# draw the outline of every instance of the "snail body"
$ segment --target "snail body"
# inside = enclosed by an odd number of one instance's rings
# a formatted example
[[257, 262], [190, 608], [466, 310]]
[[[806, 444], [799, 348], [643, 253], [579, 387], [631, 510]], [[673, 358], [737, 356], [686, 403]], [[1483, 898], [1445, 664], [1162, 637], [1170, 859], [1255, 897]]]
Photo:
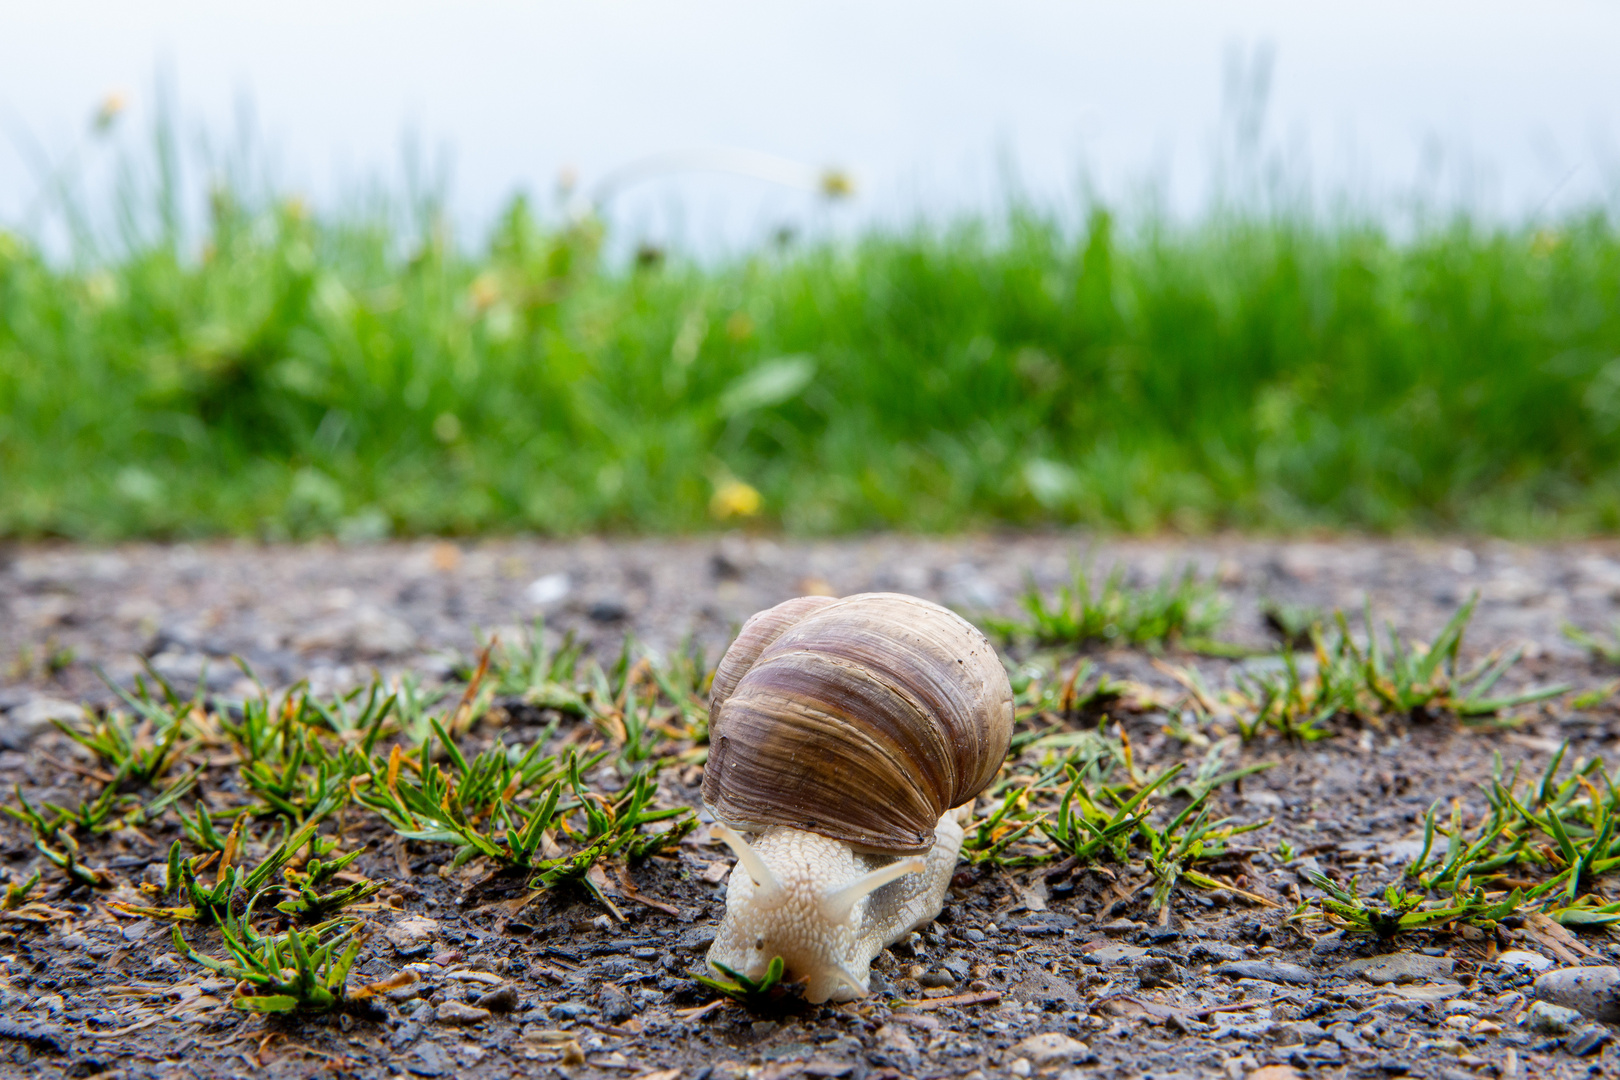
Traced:
[[[916, 597], [879, 593], [844, 598], [800, 597], [750, 618], [717, 668], [710, 699], [711, 747], [703, 798], [717, 822], [715, 832], [739, 857], [728, 886], [727, 908], [707, 960], [757, 979], [781, 955], [790, 979], [802, 980], [807, 1001], [848, 1000], [867, 993], [870, 961], [887, 945], [938, 916], [955, 866], [974, 797], [990, 783], [1005, 757], [1011, 733], [1013, 695], [1004, 670], [988, 639], [954, 613]], [[751, 845], [738, 830], [758, 836]]]

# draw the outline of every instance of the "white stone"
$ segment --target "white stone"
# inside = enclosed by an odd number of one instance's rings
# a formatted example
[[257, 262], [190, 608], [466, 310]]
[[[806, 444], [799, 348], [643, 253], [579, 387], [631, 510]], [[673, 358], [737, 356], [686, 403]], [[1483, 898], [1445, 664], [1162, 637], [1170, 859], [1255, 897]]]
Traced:
[[1536, 1033], [1552, 1035], [1561, 1035], [1566, 1033], [1584, 1019], [1578, 1010], [1542, 1001], [1536, 1001], [1527, 1012], [1524, 1023], [1529, 1030]]
[[452, 1000], [438, 1006], [435, 1013], [435, 1019], [440, 1023], [462, 1025], [478, 1024], [488, 1020], [492, 1015], [489, 1010]]
[[571, 583], [567, 573], [556, 572], [541, 576], [529, 584], [525, 590], [525, 597], [532, 604], [543, 607], [560, 601], [568, 595], [571, 589]]
[[397, 922], [384, 932], [384, 937], [397, 948], [407, 949], [430, 941], [440, 928], [436, 920], [421, 916], [409, 916]]
[[1070, 1062], [1087, 1053], [1089, 1048], [1086, 1044], [1058, 1032], [1046, 1032], [1027, 1037], [1012, 1048], [1014, 1053], [1027, 1058], [1038, 1067], [1046, 1067]]
[[1546, 972], [1537, 978], [1531, 990], [1539, 1004], [1545, 1003], [1579, 1011], [1586, 1016], [1608, 1023], [1620, 1022], [1620, 967], [1603, 966], [1563, 968]]
[[1520, 968], [1538, 972], [1545, 971], [1553, 967], [1555, 962], [1538, 953], [1522, 950], [1511, 950], [1498, 955], [1498, 963], [1508, 967]]

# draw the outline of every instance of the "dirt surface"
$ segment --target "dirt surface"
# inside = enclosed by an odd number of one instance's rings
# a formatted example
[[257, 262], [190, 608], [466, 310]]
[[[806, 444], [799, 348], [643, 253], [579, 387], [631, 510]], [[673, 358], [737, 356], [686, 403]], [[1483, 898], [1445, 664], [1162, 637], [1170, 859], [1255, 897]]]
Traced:
[[[52, 922], [0, 921], [0, 1075], [55, 1077], [552, 1076], [724, 1080], [734, 1077], [1189, 1076], [1571, 1076], [1620, 1073], [1610, 1028], [1583, 1020], [1561, 1031], [1524, 1023], [1533, 970], [1501, 961], [1515, 949], [1553, 965], [1615, 963], [1620, 947], [1602, 933], [1564, 938], [1511, 922], [1493, 932], [1404, 934], [1383, 967], [1356, 962], [1379, 952], [1372, 941], [1287, 923], [1313, 868], [1378, 884], [1397, 879], [1434, 799], [1476, 810], [1494, 757], [1539, 771], [1566, 738], [1575, 754], [1619, 759], [1620, 714], [1608, 703], [1577, 711], [1568, 699], [1522, 710], [1514, 728], [1465, 727], [1450, 719], [1350, 732], [1306, 746], [1264, 737], [1233, 748], [1231, 762], [1277, 763], [1216, 795], [1217, 811], [1242, 822], [1269, 820], [1222, 869], [1233, 891], [1178, 890], [1166, 919], [1148, 916], [1149, 878], [1118, 868], [961, 869], [940, 920], [878, 958], [873, 997], [857, 1003], [750, 1013], [693, 983], [723, 902], [727, 853], [700, 828], [672, 855], [645, 860], [620, 887], [621, 923], [585, 894], [550, 893], [518, 912], [468, 902], [475, 867], [452, 871], [448, 847], [402, 843], [380, 826], [357, 823], [345, 836], [368, 847], [356, 869], [387, 884], [351, 983], [386, 979], [412, 964], [419, 977], [411, 996], [340, 1016], [290, 1020], [249, 1017], [229, 1007], [231, 984], [177, 957], [165, 925], [108, 908], [164, 862], [171, 835], [127, 830], [85, 842], [86, 861], [110, 870], [123, 892], [73, 889], [47, 866]], [[803, 592], [908, 591], [974, 612], [1014, 613], [1025, 581], [1055, 587], [1076, 560], [1123, 565], [1144, 582], [1189, 563], [1218, 582], [1232, 609], [1219, 638], [1256, 645], [1274, 640], [1258, 613], [1262, 599], [1358, 611], [1364, 598], [1404, 633], [1431, 635], [1475, 589], [1482, 595], [1463, 656], [1523, 644], [1513, 685], [1566, 681], [1590, 690], [1614, 676], [1559, 635], [1564, 621], [1606, 629], [1620, 610], [1620, 544], [1528, 548], [1494, 543], [1218, 540], [1097, 543], [1071, 536], [792, 542], [733, 536], [686, 541], [421, 543], [365, 547], [23, 547], [0, 554], [0, 780], [33, 798], [68, 802], [93, 794], [82, 756], [47, 721], [110, 698], [93, 669], [127, 682], [144, 658], [184, 688], [203, 678], [224, 699], [250, 689], [228, 657], [238, 654], [272, 687], [303, 678], [326, 690], [361, 684], [375, 670], [443, 679], [475, 645], [474, 627], [509, 636], [541, 614], [549, 637], [573, 630], [604, 658], [632, 631], [645, 649], [668, 654], [690, 634], [716, 659], [735, 625], [754, 611]], [[1208, 748], [1174, 736], [1174, 705], [1119, 717], [1142, 768], [1203, 759]], [[1092, 652], [1102, 672], [1160, 688], [1169, 702], [1184, 690], [1146, 650]], [[26, 828], [0, 819], [0, 872], [18, 876], [41, 864]], [[522, 741], [545, 716], [499, 708], [473, 738]], [[1171, 654], [1220, 687], [1243, 661]], [[700, 770], [665, 770], [666, 794], [697, 806]], [[490, 1009], [457, 1024], [460, 1002]], [[198, 947], [217, 952], [217, 938], [194, 932]]]

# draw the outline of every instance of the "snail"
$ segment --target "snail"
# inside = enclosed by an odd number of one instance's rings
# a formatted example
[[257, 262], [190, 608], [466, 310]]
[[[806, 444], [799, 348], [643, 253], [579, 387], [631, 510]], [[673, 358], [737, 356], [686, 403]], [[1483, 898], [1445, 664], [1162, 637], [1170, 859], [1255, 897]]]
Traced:
[[1008, 750], [1014, 708], [1006, 671], [986, 637], [959, 616], [933, 603], [901, 594], [869, 593], [838, 599], [810, 596], [789, 600], [750, 618], [718, 664], [710, 693], [710, 754], [703, 782], [703, 799], [716, 822], [712, 830], [739, 859], [729, 878], [725, 912], [707, 961], [759, 980], [775, 956], [783, 957], [788, 979], [802, 981], [806, 1001], [850, 1000], [868, 993], [870, 963], [882, 949], [940, 914], [975, 798], [993, 780]]

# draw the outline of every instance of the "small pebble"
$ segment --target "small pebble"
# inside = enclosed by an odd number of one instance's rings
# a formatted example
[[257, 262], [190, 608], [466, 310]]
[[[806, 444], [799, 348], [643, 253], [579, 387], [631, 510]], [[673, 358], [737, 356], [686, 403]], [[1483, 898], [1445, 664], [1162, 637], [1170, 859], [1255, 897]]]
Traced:
[[1454, 961], [1447, 957], [1437, 957], [1410, 952], [1353, 959], [1339, 966], [1339, 973], [1346, 975], [1359, 975], [1375, 985], [1400, 984], [1451, 979], [1455, 966]]
[[1501, 953], [1497, 958], [1497, 962], [1505, 967], [1541, 972], [1554, 967], [1553, 961], [1537, 953], [1521, 950], [1511, 950]]
[[452, 1000], [439, 1005], [435, 1011], [435, 1019], [441, 1024], [469, 1025], [481, 1023], [489, 1019], [492, 1015], [489, 1009], [469, 1005]]
[[1582, 1022], [1584, 1018], [1578, 1010], [1542, 1001], [1534, 1002], [1525, 1015], [1524, 1026], [1533, 1033], [1551, 1035], [1563, 1035]]
[[1145, 989], [1154, 988], [1181, 981], [1181, 975], [1175, 963], [1167, 957], [1147, 956], [1132, 960], [1131, 969], [1138, 979], [1140, 986]]
[[494, 1013], [507, 1013], [515, 1011], [519, 1004], [519, 997], [516, 987], [509, 983], [488, 991], [475, 999], [475, 1005]]
[[1286, 983], [1300, 985], [1309, 985], [1315, 982], [1315, 976], [1305, 969], [1296, 965], [1282, 962], [1240, 961], [1222, 964], [1215, 969], [1215, 973], [1233, 978], [1247, 978], [1276, 983]]
[[1089, 1049], [1086, 1044], [1058, 1032], [1046, 1032], [1027, 1037], [1013, 1047], [1013, 1052], [1042, 1068], [1070, 1062], [1087, 1053]]
[[1576, 1010], [1590, 1018], [1608, 1023], [1620, 1022], [1620, 967], [1574, 967], [1548, 971], [1536, 979], [1531, 992], [1539, 1001]]
[[1611, 1033], [1604, 1028], [1592, 1027], [1573, 1038], [1566, 1044], [1567, 1051], [1578, 1058], [1590, 1055], [1600, 1050], [1611, 1039]]

